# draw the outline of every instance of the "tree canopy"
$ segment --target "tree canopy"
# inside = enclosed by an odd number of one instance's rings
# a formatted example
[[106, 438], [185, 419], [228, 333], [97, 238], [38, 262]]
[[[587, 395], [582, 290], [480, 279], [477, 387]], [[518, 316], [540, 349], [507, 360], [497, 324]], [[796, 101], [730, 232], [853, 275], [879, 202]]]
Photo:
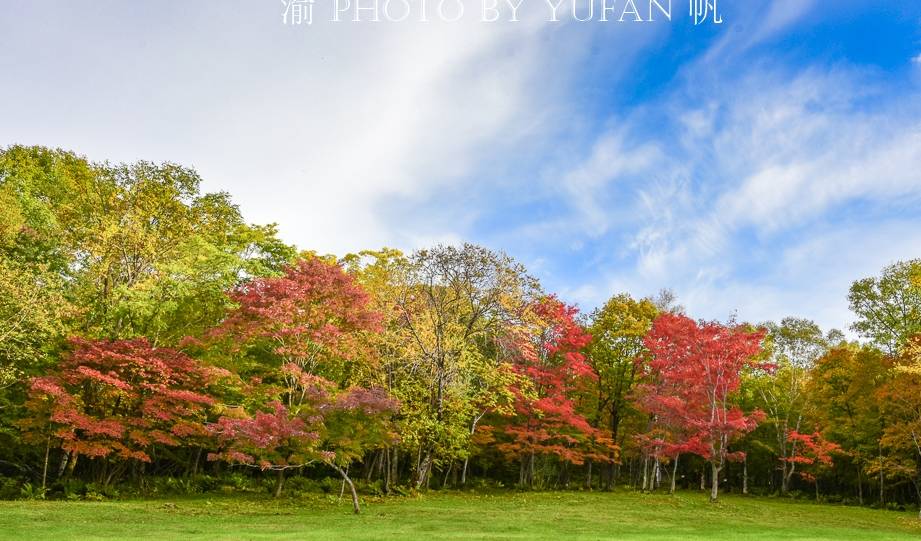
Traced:
[[481, 484], [535, 489], [704, 488], [708, 477], [712, 499], [725, 490], [798, 495], [808, 488], [816, 497], [884, 506], [921, 502], [921, 266], [918, 259], [894, 263], [875, 276], [855, 281], [847, 296], [855, 317], [852, 337], [797, 316], [760, 324], [696, 320], [669, 288], [647, 298], [620, 291], [589, 313], [548, 291], [510, 255], [475, 244], [439, 245], [406, 253], [389, 248], [335, 256], [300, 250], [279, 240], [275, 226], [248, 224], [228, 193], [203, 193], [197, 171], [174, 163], [97, 163], [63, 150], [13, 145], [0, 151], [0, 475], [30, 493], [68, 498], [76, 482], [145, 491], [159, 478], [266, 479], [279, 497], [289, 486], [333, 474], [358, 511], [361, 492], [378, 495]]

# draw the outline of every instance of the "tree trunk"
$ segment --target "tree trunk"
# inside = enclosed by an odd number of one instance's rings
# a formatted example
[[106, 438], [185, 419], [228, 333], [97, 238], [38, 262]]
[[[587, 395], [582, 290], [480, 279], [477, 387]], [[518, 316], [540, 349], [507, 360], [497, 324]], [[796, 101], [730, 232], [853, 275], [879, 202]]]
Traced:
[[637, 459], [633, 458], [629, 461], [628, 472], [628, 477], [629, 475], [631, 489], [635, 490], [636, 486], [635, 470]]
[[380, 470], [380, 464], [383, 459], [383, 451], [378, 451], [372, 455], [372, 458], [369, 465], [364, 469], [366, 470], [364, 473], [366, 480], [369, 484], [374, 476], [375, 472]]
[[424, 457], [419, 464], [416, 473], [417, 477], [415, 485], [416, 489], [421, 489], [423, 485], [427, 485], [432, 463], [430, 453], [426, 453]]
[[[343, 478], [340, 489], [339, 499], [341, 500], [341, 499], [344, 495], [345, 487], [346, 483], [344, 478]], [[348, 465], [345, 469], [345, 473], [348, 474], [348, 469], [349, 469]]]
[[645, 492], [647, 491], [648, 483], [648, 455], [644, 457], [643, 472], [642, 491]]
[[450, 475], [454, 467], [454, 462], [452, 461], [446, 471], [445, 476], [443, 480], [442, 487], [442, 489], [446, 488], [449, 480]]
[[198, 474], [200, 460], [202, 452], [202, 448], [198, 447], [196, 451], [194, 460], [192, 466], [191, 471], [191, 475], [194, 476]]
[[670, 494], [675, 494], [676, 488], [676, 479], [679, 459], [680, 455], [676, 455], [674, 459], [673, 464], [671, 479]]
[[[919, 507], [919, 520], [921, 520], [921, 462], [917, 463], [915, 478], [914, 477], [913, 481], [914, 486]], [[917, 448], [919, 452], [919, 456], [921, 456], [921, 446], [914, 432], [912, 434]]]
[[64, 475], [70, 459], [70, 453], [62, 451], [61, 456], [61, 460], [58, 467], [56, 478], [59, 479]]
[[383, 475], [383, 489], [385, 494], [390, 494], [391, 467], [391, 457], [389, 448], [384, 448]]
[[104, 486], [110, 486], [118, 479], [122, 476], [126, 467], [123, 463], [112, 466], [105, 480]]
[[[781, 454], [780, 458], [781, 466], [780, 470], [781, 472], [781, 478], [780, 489], [781, 495], [787, 495], [789, 488], [789, 483], [793, 473], [792, 469], [795, 467], [795, 464], [787, 460], [787, 454], [785, 441], [781, 448]], [[786, 430], [783, 433], [783, 438], [786, 439]]]
[[567, 482], [566, 478], [567, 476], [567, 463], [562, 461], [559, 465], [555, 481], [553, 487], [554, 490], [558, 490], [565, 487]]
[[717, 502], [718, 498], [719, 482], [719, 476], [721, 468], [717, 464], [713, 463], [711, 471], [712, 475], [711, 483], [710, 502], [713, 503]]
[[785, 468], [782, 478], [781, 487], [781, 495], [787, 495], [789, 491], [790, 484], [793, 475], [795, 471], [795, 464], [790, 464], [789, 468]]
[[285, 473], [283, 469], [278, 469], [276, 475], [276, 480], [274, 492], [274, 497], [277, 498], [281, 496], [285, 481]]
[[51, 436], [49, 435], [47, 439], [45, 452], [44, 456], [44, 460], [42, 478], [42, 483], [41, 487], [43, 492], [46, 490], [47, 484], [47, 477], [49, 461], [51, 442]]
[[592, 470], [593, 464], [591, 460], [586, 460], [586, 476], [585, 487], [588, 491], [592, 491]]
[[422, 460], [422, 456], [423, 450], [421, 444], [416, 454], [415, 464], [411, 468], [411, 482], [417, 489], [421, 486], [421, 482], [419, 473], [421, 469]]
[[[461, 477], [460, 484], [462, 487], [465, 486], [467, 473], [469, 462], [469, 455], [465, 457], [461, 473]], [[475, 433], [477, 425], [480, 420], [486, 413], [485, 411], [476, 416], [472, 422], [470, 432], [471, 440]]]
[[885, 493], [883, 465], [883, 458], [881, 444], [880, 442], [879, 447], [879, 499], [881, 507], [885, 505]]
[[919, 507], [919, 513], [918, 517], [921, 521], [921, 464], [919, 464], [917, 468], [918, 472], [914, 481], [915, 490]]
[[862, 467], [858, 459], [857, 466], [857, 474], [858, 496], [858, 501], [861, 506], [864, 504], [863, 488], [862, 483]]
[[75, 453], [71, 452], [70, 459], [68, 463], [66, 473], [64, 478], [68, 480], [71, 479], [75, 470], [78, 460], [79, 456]]
[[700, 482], [700, 491], [702, 491], [706, 490], [706, 470], [705, 466], [704, 466], [701, 471]]
[[347, 472], [334, 463], [330, 462], [329, 465], [337, 471], [342, 476], [344, 481], [349, 487], [351, 494], [354, 513], [359, 515], [360, 511], [360, 506], [357, 492], [354, 485]]
[[[613, 443], [617, 443], [619, 434], [620, 414], [620, 409], [615, 401], [612, 402], [611, 413], [611, 440]], [[605, 490], [610, 490], [614, 487], [616, 475], [615, 474], [615, 467], [614, 454], [612, 451], [609, 455], [610, 460], [607, 467], [607, 475], [605, 481]]]
[[527, 470], [528, 484], [529, 488], [533, 489], [535, 473], [535, 454], [532, 452], [529, 457]]
[[101, 485], [105, 486], [106, 473], [108, 468], [108, 459], [94, 459], [92, 463], [95, 463], [95, 478], [97, 483]]
[[742, 495], [748, 495], [748, 481], [747, 458], [747, 453], [743, 461], [743, 478]]

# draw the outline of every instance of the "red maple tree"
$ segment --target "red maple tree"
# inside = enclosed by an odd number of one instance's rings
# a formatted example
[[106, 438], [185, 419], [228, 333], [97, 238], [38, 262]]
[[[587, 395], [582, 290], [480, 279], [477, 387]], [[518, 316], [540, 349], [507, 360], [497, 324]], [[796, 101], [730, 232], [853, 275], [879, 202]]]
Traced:
[[764, 416], [759, 410], [748, 415], [733, 402], [734, 394], [739, 390], [743, 369], [764, 366], [757, 358], [765, 334], [764, 330], [752, 331], [742, 325], [725, 325], [709, 322], [698, 323], [682, 315], [664, 313], [656, 319], [644, 342], [651, 355], [646, 368], [647, 383], [640, 386], [641, 404], [660, 424], [673, 428], [672, 452], [688, 452], [699, 455], [710, 462], [712, 473], [711, 501], [718, 498], [719, 474], [727, 460], [741, 460], [745, 455], [740, 452], [730, 452], [729, 447], [734, 439], [754, 429]]
[[800, 478], [815, 485], [816, 496], [818, 500], [819, 492], [817, 473], [822, 466], [830, 466], [834, 463], [833, 454], [841, 452], [842, 448], [836, 443], [826, 440], [820, 433], [816, 432], [809, 434], [792, 431], [786, 437], [793, 451], [785, 460], [791, 464], [791, 472], [798, 465], [804, 468], [797, 472]]
[[239, 305], [219, 326], [210, 333], [210, 338], [227, 339], [234, 350], [262, 351], [277, 359], [272, 368], [287, 364], [295, 364], [307, 372], [316, 373], [321, 368], [323, 375], [341, 380], [347, 363], [360, 357], [368, 360], [370, 352], [362, 340], [363, 333], [380, 330], [382, 317], [370, 308], [370, 297], [359, 284], [339, 266], [316, 257], [301, 259], [287, 268], [282, 276], [257, 279], [242, 285], [230, 293], [231, 300]]
[[348, 466], [353, 460], [361, 458], [367, 451], [396, 441], [396, 434], [392, 431], [391, 418], [400, 405], [383, 390], [354, 387], [337, 392], [335, 384], [322, 378], [305, 374], [296, 367], [290, 366], [286, 370], [296, 371], [291, 377], [296, 379], [301, 398], [295, 406], [286, 406], [278, 401], [270, 402], [263, 410], [250, 415], [240, 409], [234, 410], [207, 428], [218, 438], [219, 451], [208, 455], [208, 460], [223, 460], [231, 463], [248, 465], [277, 472], [275, 495], [279, 496], [283, 488], [286, 470], [299, 468], [314, 463], [326, 464], [338, 472], [350, 488], [355, 512], [359, 512], [358, 496], [353, 483], [348, 474]]
[[[226, 371], [206, 366], [174, 349], [153, 347], [145, 338], [130, 340], [87, 340], [71, 339], [72, 350], [53, 374], [32, 379], [27, 405], [30, 415], [23, 422], [23, 427], [32, 439], [40, 438], [50, 448], [54, 443], [69, 454], [70, 468], [74, 467], [78, 456], [151, 462], [151, 450], [156, 446], [177, 447], [199, 441], [203, 446], [209, 434], [205, 426], [209, 409], [216, 402], [208, 390], [210, 385], [229, 375]], [[107, 460], [99, 470], [99, 480], [107, 484], [125, 469], [123, 465], [107, 466], [113, 461]]]
[[367, 333], [380, 330], [382, 317], [370, 308], [370, 298], [361, 286], [337, 265], [312, 256], [290, 265], [282, 276], [257, 279], [231, 292], [231, 299], [239, 305], [208, 337], [229, 342], [231, 356], [249, 378], [241, 394], [249, 408], [236, 408], [209, 427], [220, 443], [219, 451], [209, 455], [209, 459], [249, 465], [277, 472], [276, 495], [281, 494], [286, 470], [320, 462], [334, 468], [351, 488], [356, 512], [358, 508], [357, 494], [347, 473], [348, 464], [368, 450], [395, 440], [388, 421], [399, 405], [383, 391], [354, 385], [357, 365], [374, 363], [373, 349], [368, 347]]
[[546, 296], [531, 305], [528, 311], [534, 319], [517, 329], [508, 340], [513, 356], [513, 367], [518, 376], [518, 383], [513, 387], [515, 415], [498, 428], [506, 440], [498, 445], [498, 449], [507, 455], [520, 459], [520, 484], [533, 485], [535, 458], [542, 455], [554, 456], [565, 463], [580, 464], [589, 459], [605, 462], [615, 456], [616, 447], [604, 432], [596, 429], [577, 411], [574, 396], [584, 385], [595, 377], [582, 352], [592, 338], [576, 321], [577, 309], [567, 305], [552, 296]]

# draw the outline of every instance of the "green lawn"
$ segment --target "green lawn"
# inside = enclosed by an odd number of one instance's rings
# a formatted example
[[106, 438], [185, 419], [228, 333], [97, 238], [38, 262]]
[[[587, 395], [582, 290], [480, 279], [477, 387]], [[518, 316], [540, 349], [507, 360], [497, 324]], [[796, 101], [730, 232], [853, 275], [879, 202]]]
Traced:
[[366, 502], [362, 516], [351, 515], [349, 503], [326, 497], [274, 500], [258, 497], [207, 497], [111, 502], [0, 502], [0, 539], [53, 540], [72, 539], [226, 539], [369, 540], [504, 539], [567, 541], [606, 539], [708, 540], [916, 540], [921, 539], [921, 523], [915, 514], [793, 502], [787, 500], [725, 496], [720, 504], [710, 505], [700, 493], [686, 493], [675, 496], [622, 493], [570, 493], [432, 494], [417, 498], [396, 498]]

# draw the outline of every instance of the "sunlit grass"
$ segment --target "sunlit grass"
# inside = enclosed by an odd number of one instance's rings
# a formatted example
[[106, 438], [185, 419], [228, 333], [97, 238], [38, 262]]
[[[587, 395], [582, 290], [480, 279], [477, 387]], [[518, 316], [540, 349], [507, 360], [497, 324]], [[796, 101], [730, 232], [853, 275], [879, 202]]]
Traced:
[[438, 493], [416, 498], [395, 498], [366, 501], [362, 516], [352, 516], [349, 501], [319, 496], [275, 500], [259, 496], [229, 496], [107, 502], [0, 502], [0, 539], [292, 539], [381, 540], [400, 539], [509, 539], [566, 541], [608, 539], [709, 540], [715, 539], [764, 540], [921, 540], [921, 523], [914, 514], [815, 504], [778, 499], [725, 496], [718, 505], [709, 504], [701, 493], [683, 493], [675, 496], [632, 493]]

